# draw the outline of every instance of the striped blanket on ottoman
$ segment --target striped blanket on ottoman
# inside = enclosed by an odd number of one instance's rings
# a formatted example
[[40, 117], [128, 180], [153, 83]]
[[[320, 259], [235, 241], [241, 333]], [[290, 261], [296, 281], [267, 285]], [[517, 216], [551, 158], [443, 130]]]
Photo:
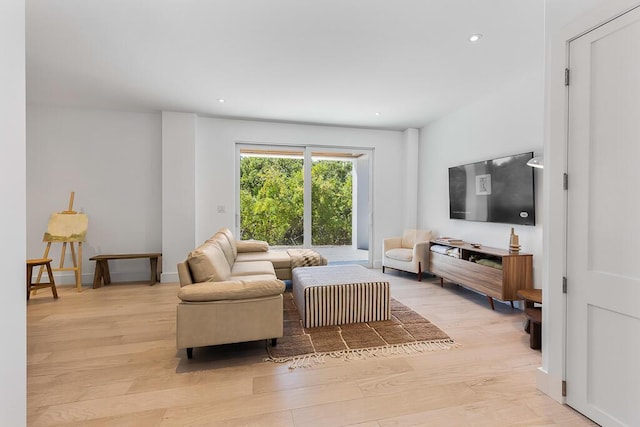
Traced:
[[311, 249], [288, 249], [287, 252], [291, 259], [291, 268], [292, 270], [299, 267], [320, 266], [327, 265], [327, 259], [317, 252]]
[[304, 327], [313, 327], [386, 320], [390, 319], [390, 295], [389, 282], [384, 280], [384, 277], [360, 265], [340, 265], [338, 266], [304, 267], [293, 269], [292, 288], [294, 300], [300, 314]]

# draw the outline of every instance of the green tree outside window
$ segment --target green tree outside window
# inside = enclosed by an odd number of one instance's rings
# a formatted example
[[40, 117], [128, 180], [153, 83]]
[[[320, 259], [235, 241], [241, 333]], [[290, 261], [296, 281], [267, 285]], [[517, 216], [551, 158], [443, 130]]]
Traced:
[[[240, 194], [241, 238], [265, 240], [271, 245], [298, 246], [303, 244], [303, 160], [292, 158], [242, 157], [240, 164]], [[352, 163], [348, 161], [332, 160], [317, 160], [312, 163], [312, 245], [351, 245], [352, 207]]]

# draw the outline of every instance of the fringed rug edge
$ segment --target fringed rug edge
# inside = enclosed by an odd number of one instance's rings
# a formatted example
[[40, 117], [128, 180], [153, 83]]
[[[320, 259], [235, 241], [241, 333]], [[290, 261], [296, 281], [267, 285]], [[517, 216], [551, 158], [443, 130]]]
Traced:
[[264, 362], [285, 363], [289, 362], [289, 369], [306, 368], [319, 364], [325, 363], [327, 357], [332, 358], [346, 360], [361, 360], [376, 357], [384, 357], [405, 354], [412, 354], [443, 350], [447, 350], [461, 346], [452, 339], [444, 339], [440, 340], [422, 341], [389, 345], [360, 349], [352, 349], [329, 352], [312, 353], [300, 355], [283, 357], [273, 357], [269, 352], [269, 357], [265, 358]]

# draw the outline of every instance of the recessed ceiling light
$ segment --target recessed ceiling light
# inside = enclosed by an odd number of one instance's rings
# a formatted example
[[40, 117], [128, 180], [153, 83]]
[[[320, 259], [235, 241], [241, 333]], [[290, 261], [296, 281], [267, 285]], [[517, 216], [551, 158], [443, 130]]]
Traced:
[[470, 43], [475, 43], [479, 42], [482, 37], [483, 37], [482, 34], [474, 34], [470, 36], [469, 37], [468, 39]]
[[222, 98], [218, 98], [217, 100], [219, 103], [223, 103], [226, 101]]
[[377, 116], [381, 116], [382, 113], [380, 112], [375, 112], [376, 117]]

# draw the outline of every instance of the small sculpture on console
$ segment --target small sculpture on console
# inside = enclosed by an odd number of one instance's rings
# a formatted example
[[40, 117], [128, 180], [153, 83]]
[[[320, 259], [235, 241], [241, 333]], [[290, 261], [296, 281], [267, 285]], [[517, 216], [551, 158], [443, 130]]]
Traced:
[[511, 230], [509, 248], [510, 252], [517, 253], [520, 251], [519, 236], [514, 232], [514, 228], [512, 226]]

